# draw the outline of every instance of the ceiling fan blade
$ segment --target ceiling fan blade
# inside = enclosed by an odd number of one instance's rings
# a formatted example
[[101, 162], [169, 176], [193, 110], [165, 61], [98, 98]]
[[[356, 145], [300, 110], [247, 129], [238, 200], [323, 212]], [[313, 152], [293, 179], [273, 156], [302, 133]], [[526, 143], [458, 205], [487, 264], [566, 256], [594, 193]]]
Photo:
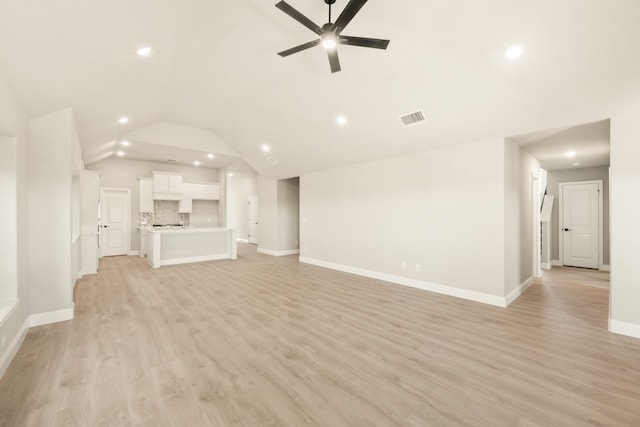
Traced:
[[338, 36], [338, 43], [340, 44], [356, 46], [372, 48], [381, 49], [386, 49], [391, 40], [367, 38], [348, 36]]
[[321, 40], [320, 39], [309, 42], [300, 45], [284, 51], [278, 53], [281, 57], [285, 57], [298, 52], [311, 48], [320, 44]]
[[284, 1], [279, 1], [275, 6], [294, 19], [317, 34], [322, 36], [322, 28], [313, 22], [290, 5]]
[[331, 29], [337, 35], [339, 35], [364, 5], [368, 0], [350, 0], [350, 1], [333, 25]]
[[341, 71], [341, 69], [337, 51], [338, 50], [334, 48], [332, 49], [327, 49], [329, 61], [330, 62], [331, 72], [333, 73]]

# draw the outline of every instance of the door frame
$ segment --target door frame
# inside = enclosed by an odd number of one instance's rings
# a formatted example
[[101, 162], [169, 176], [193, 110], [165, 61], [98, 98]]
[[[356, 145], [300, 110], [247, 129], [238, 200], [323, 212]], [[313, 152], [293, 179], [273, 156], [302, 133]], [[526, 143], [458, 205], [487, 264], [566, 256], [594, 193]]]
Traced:
[[126, 208], [128, 215], [126, 215], [125, 228], [125, 242], [126, 256], [130, 255], [131, 249], [131, 188], [100, 187], [99, 212], [100, 217], [99, 239], [100, 243], [99, 252], [99, 258], [103, 257], [103, 248], [102, 223], [103, 217], [102, 213], [104, 196], [104, 191], [119, 191], [127, 193]]
[[[250, 213], [251, 215], [251, 207], [247, 210], [248, 215], [246, 219], [249, 227], [247, 233], [248, 234], [247, 239], [248, 243], [258, 245], [259, 241], [258, 236], [254, 235], [249, 235], [249, 232], [251, 232], [251, 223], [250, 225], [251, 218]], [[259, 200], [258, 195], [248, 195], [248, 204], [251, 205], [252, 200], [256, 200], [255, 201], [258, 207], [256, 226], [255, 228], [258, 229], [259, 223]], [[252, 236], [255, 241], [255, 243], [252, 242]]]
[[604, 211], [603, 206], [604, 201], [603, 194], [603, 180], [588, 180], [586, 181], [581, 181], [563, 182], [559, 183], [559, 214], [558, 221], [559, 225], [558, 230], [559, 252], [559, 257], [560, 265], [564, 267], [563, 239], [564, 241], [562, 232], [564, 227], [563, 224], [563, 193], [564, 187], [569, 185], [592, 184], [598, 184], [598, 236], [599, 240], [598, 251], [598, 270], [603, 270], [604, 240], [604, 235], [603, 230], [604, 226], [603, 221], [604, 220], [603, 215]]
[[532, 246], [532, 274], [533, 278], [538, 278], [542, 277], [541, 260], [541, 239], [540, 204], [541, 206], [540, 193], [540, 173], [538, 168], [538, 176], [535, 172], [531, 172], [531, 198]]

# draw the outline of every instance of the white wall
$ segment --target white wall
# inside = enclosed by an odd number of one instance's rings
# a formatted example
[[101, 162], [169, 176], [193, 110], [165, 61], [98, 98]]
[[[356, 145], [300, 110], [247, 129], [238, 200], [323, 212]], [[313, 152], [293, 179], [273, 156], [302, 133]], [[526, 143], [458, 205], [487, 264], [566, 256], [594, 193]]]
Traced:
[[610, 330], [640, 338], [640, 199], [639, 194], [640, 186], [640, 106], [639, 98], [635, 98], [636, 103], [626, 110], [611, 117], [611, 162], [610, 177], [611, 183], [610, 206], [610, 220], [611, 232], [610, 243], [611, 271]]
[[[18, 264], [17, 239], [17, 143], [16, 138], [0, 134], [0, 305], [4, 301], [17, 300]], [[3, 310], [0, 306], [0, 317]]]
[[554, 199], [550, 225], [551, 241], [551, 260], [559, 260], [559, 204], [560, 200], [559, 195], [559, 183], [592, 180], [603, 180], [603, 222], [604, 226], [603, 235], [603, 264], [610, 265], [609, 207], [609, 167], [603, 167], [581, 168], [575, 168], [566, 170], [548, 171], [548, 194], [553, 195]]
[[[505, 145], [505, 239], [505, 295], [508, 296], [519, 289], [521, 285], [526, 286], [533, 275], [533, 223], [534, 219], [532, 201], [535, 195], [536, 201], [539, 197], [537, 189], [532, 187], [532, 175], [539, 178], [540, 165], [538, 160], [523, 150], [516, 144], [506, 140]], [[535, 218], [539, 221], [539, 217]]]
[[67, 109], [29, 119], [27, 123], [28, 141], [28, 227], [27, 240], [29, 249], [28, 268], [29, 297], [28, 304], [30, 314], [40, 314], [72, 309], [72, 288], [75, 278], [72, 272], [74, 265], [72, 249], [72, 184], [73, 164], [71, 156], [73, 141], [72, 136], [74, 123], [72, 110]]
[[[302, 260], [352, 268], [415, 280], [417, 284], [445, 285], [451, 293], [499, 304], [504, 300], [505, 266], [505, 201], [505, 142], [501, 139], [451, 146], [410, 155], [350, 166], [302, 176], [300, 180], [300, 235]], [[402, 268], [402, 262], [407, 262], [407, 269]], [[416, 264], [420, 264], [420, 271], [416, 271]]]
[[227, 178], [227, 227], [236, 229], [238, 238], [247, 240], [249, 232], [248, 223], [249, 212], [248, 203], [248, 197], [251, 195], [257, 195], [257, 176], [255, 172], [249, 171], [234, 171], [232, 176]]
[[[139, 249], [139, 235], [136, 227], [138, 222], [139, 204], [139, 187], [137, 177], [141, 176], [152, 177], [152, 171], [178, 172], [183, 174], [183, 180], [214, 182], [219, 182], [219, 173], [217, 169], [193, 167], [163, 163], [149, 162], [111, 157], [86, 167], [89, 170], [99, 171], [101, 175], [100, 185], [103, 187], [131, 189], [131, 234], [130, 239], [132, 252]], [[196, 204], [196, 222], [201, 221], [205, 213], [199, 209], [206, 206]], [[215, 217], [215, 226], [218, 220], [217, 206], [218, 202], [211, 202], [216, 212], [212, 212], [209, 218]]]
[[0, 376], [4, 371], [26, 331], [25, 324], [28, 315], [27, 308], [28, 289], [27, 282], [27, 167], [26, 119], [13, 94], [0, 79], [0, 132], [3, 136], [4, 142], [12, 144], [15, 148], [15, 159], [13, 163], [16, 178], [15, 189], [14, 206], [0, 204], [0, 211], [3, 211], [2, 219], [11, 221], [10, 225], [13, 229], [15, 244], [15, 252], [6, 259], [0, 260], [0, 268], [10, 271], [0, 284], [3, 288], [3, 295], [12, 299], [16, 298], [20, 300], [18, 307], [0, 323], [0, 336], [5, 339], [5, 345], [0, 340]]

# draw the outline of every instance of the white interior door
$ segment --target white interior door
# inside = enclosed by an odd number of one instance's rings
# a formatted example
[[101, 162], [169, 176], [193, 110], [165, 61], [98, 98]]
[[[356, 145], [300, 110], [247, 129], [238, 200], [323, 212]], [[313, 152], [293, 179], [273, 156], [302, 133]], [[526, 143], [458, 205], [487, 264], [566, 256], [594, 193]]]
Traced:
[[101, 191], [101, 227], [100, 231], [101, 237], [101, 256], [127, 255], [129, 247], [129, 222], [130, 214], [129, 210], [130, 198], [130, 190], [126, 189], [113, 189], [103, 188]]
[[599, 228], [600, 214], [599, 198], [600, 185], [597, 181], [588, 183], [567, 183], [561, 184], [562, 203], [561, 208], [561, 227], [560, 231], [562, 242], [563, 265], [599, 269], [600, 232]]
[[248, 239], [249, 243], [254, 244], [258, 244], [258, 196], [249, 196], [249, 212]]

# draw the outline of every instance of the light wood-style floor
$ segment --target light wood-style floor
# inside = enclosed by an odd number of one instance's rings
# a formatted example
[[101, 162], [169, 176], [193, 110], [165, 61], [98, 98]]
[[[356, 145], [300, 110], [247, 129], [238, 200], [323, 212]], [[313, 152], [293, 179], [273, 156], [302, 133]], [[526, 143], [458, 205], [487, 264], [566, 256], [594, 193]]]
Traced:
[[76, 289], [76, 318], [71, 321], [32, 329], [0, 384], [0, 426], [499, 426], [640, 426], [640, 341], [607, 332], [608, 274], [578, 269], [553, 269], [507, 310], [297, 263], [297, 256], [276, 258], [255, 253], [255, 248], [241, 244], [239, 259], [150, 269], [144, 260], [134, 257], [104, 258], [98, 275], [82, 278]]

